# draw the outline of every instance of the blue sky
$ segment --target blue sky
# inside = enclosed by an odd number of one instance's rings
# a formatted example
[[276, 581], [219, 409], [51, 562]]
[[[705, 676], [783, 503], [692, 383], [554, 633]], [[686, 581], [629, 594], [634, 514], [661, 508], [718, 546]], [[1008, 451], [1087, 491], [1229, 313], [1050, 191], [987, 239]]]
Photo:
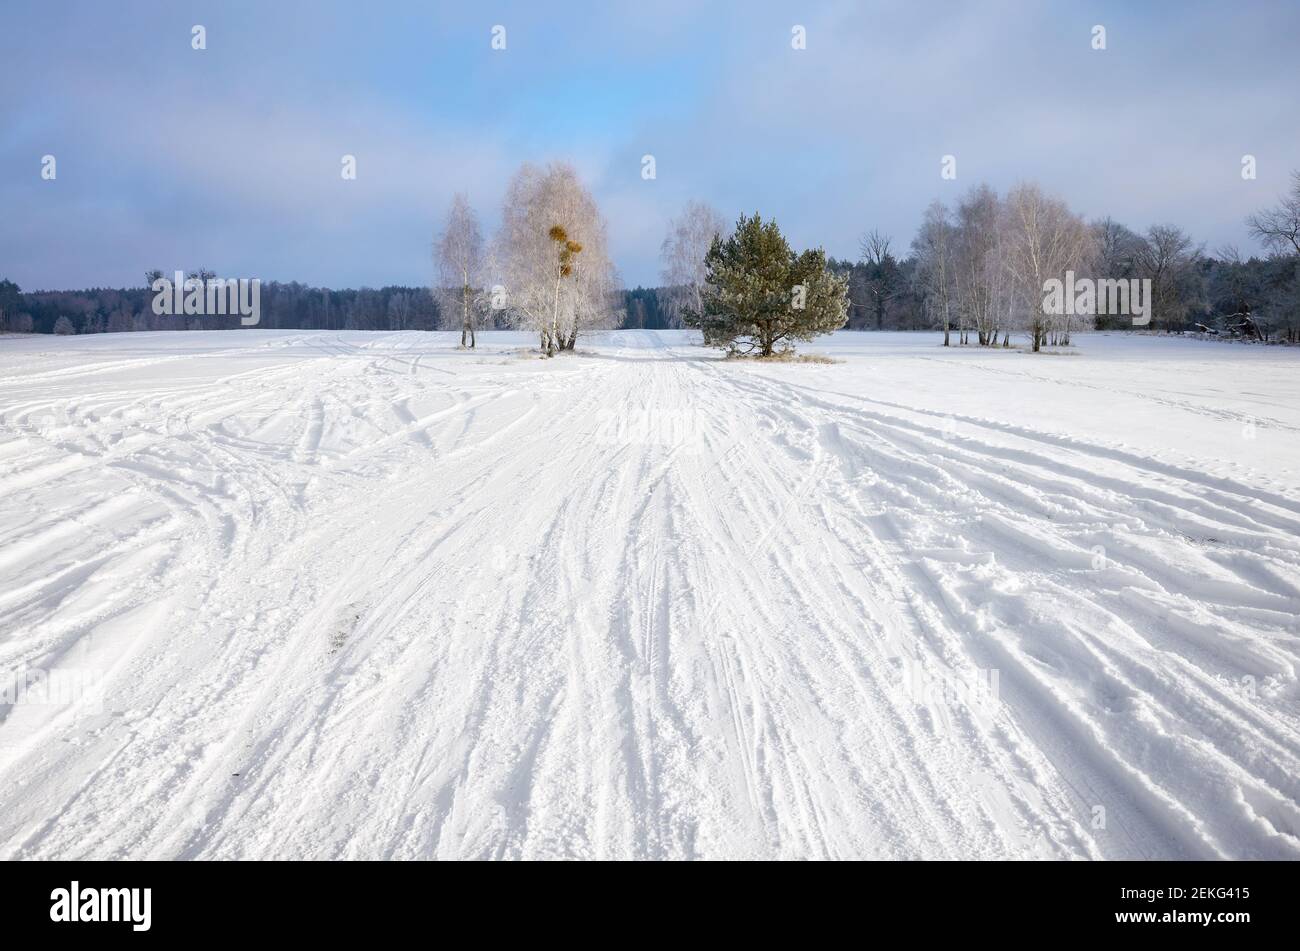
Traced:
[[[658, 282], [658, 249], [668, 219], [689, 199], [709, 200], [729, 218], [756, 210], [777, 218], [796, 246], [821, 245], [835, 256], [856, 256], [859, 235], [878, 227], [905, 249], [927, 204], [985, 180], [1000, 190], [1033, 179], [1090, 217], [1108, 214], [1134, 228], [1176, 222], [1211, 249], [1229, 242], [1254, 251], [1241, 219], [1277, 198], [1300, 157], [1300, 4], [1160, 2], [639, 3], [219, 2], [78, 2], [6, 0], [0, 8], [0, 273], [27, 289], [140, 285], [145, 269], [210, 268], [220, 274], [344, 286], [427, 283], [431, 237], [454, 191], [466, 191], [490, 233], [508, 177], [521, 161], [569, 160], [581, 171], [609, 219], [612, 251], [628, 286]], [[1241, 180], [1241, 155], [1257, 156], [1258, 179]], [[207, 28], [207, 50], [190, 49], [191, 25]], [[357, 180], [338, 175], [343, 154], [357, 156]], [[39, 177], [44, 154], [57, 157], [57, 180]], [[941, 180], [940, 159], [957, 157], [957, 180]], [[495, 24], [506, 26], [507, 50], [489, 48]], [[1107, 29], [1107, 50], [1090, 48], [1094, 23]], [[643, 154], [656, 156], [657, 179], [641, 179]], [[794, 24], [807, 30], [807, 50], [790, 49]]]

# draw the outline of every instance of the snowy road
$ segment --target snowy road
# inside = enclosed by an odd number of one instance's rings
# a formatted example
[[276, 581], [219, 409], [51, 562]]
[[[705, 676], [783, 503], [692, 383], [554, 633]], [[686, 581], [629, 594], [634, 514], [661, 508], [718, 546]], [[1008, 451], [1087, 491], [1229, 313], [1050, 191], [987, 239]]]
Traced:
[[724, 364], [676, 333], [617, 332], [579, 356], [542, 362], [518, 351], [524, 337], [484, 334], [485, 352], [455, 352], [448, 335], [254, 331], [0, 340], [0, 674], [75, 669], [101, 688], [49, 703], [33, 688], [0, 707], [0, 856], [193, 858], [1300, 857], [1300, 353], [1185, 341], [1086, 337], [1074, 357], [942, 351], [933, 335], [844, 335], [808, 349], [837, 355], [838, 365]]

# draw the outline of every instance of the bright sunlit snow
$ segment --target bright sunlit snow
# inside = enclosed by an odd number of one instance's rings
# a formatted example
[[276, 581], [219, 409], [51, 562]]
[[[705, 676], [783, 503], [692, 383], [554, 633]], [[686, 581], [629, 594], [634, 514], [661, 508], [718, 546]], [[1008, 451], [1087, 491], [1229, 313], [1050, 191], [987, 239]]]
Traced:
[[[579, 355], [539, 361], [531, 335], [482, 333], [478, 353], [453, 350], [455, 334], [236, 331], [7, 338], [0, 353], [0, 670], [13, 700], [0, 708], [0, 855], [6, 858], [825, 857], [1300, 857], [1300, 626], [1300, 352], [1177, 339], [1084, 334], [1067, 355], [943, 350], [934, 335], [841, 333], [804, 348], [838, 364], [722, 362], [687, 333], [620, 331], [581, 341]], [[80, 670], [94, 686], [67, 703], [41, 702], [41, 674]]]

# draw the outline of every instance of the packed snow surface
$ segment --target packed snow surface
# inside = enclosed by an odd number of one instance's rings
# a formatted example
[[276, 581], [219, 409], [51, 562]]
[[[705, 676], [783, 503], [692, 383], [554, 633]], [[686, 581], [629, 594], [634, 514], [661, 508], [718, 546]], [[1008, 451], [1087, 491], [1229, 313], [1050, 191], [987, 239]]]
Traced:
[[[1063, 354], [941, 349], [936, 335], [843, 333], [804, 347], [837, 364], [723, 362], [686, 333], [625, 331], [583, 341], [581, 354], [542, 361], [522, 334], [482, 334], [477, 352], [455, 350], [455, 335], [245, 331], [0, 339], [0, 676], [0, 856], [7, 858], [1300, 857], [1300, 351], [1184, 340], [1090, 334]], [[80, 671], [84, 690], [42, 693], [40, 677]]]

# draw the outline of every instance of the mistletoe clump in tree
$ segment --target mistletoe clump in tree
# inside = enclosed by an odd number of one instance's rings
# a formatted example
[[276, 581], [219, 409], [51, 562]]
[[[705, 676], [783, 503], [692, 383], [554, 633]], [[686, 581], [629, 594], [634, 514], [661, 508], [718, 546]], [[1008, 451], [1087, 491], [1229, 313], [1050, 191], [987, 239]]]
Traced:
[[570, 240], [564, 226], [554, 225], [548, 230], [548, 237], [558, 247], [555, 268], [555, 289], [552, 322], [545, 349], [548, 356], [552, 356], [556, 347], [560, 349], [572, 349], [572, 345], [562, 333], [560, 328], [561, 310], [561, 289], [563, 280], [574, 276], [575, 258], [583, 249], [580, 243]]
[[822, 248], [795, 254], [774, 221], [764, 222], [757, 213], [752, 217], [741, 216], [733, 233], [725, 239], [716, 236], [705, 259], [706, 279], [702, 294], [702, 308], [684, 313], [686, 325], [703, 331], [705, 345], [768, 358], [779, 349], [790, 350], [794, 341], [806, 341], [844, 327], [848, 311], [847, 283], [829, 272]]

